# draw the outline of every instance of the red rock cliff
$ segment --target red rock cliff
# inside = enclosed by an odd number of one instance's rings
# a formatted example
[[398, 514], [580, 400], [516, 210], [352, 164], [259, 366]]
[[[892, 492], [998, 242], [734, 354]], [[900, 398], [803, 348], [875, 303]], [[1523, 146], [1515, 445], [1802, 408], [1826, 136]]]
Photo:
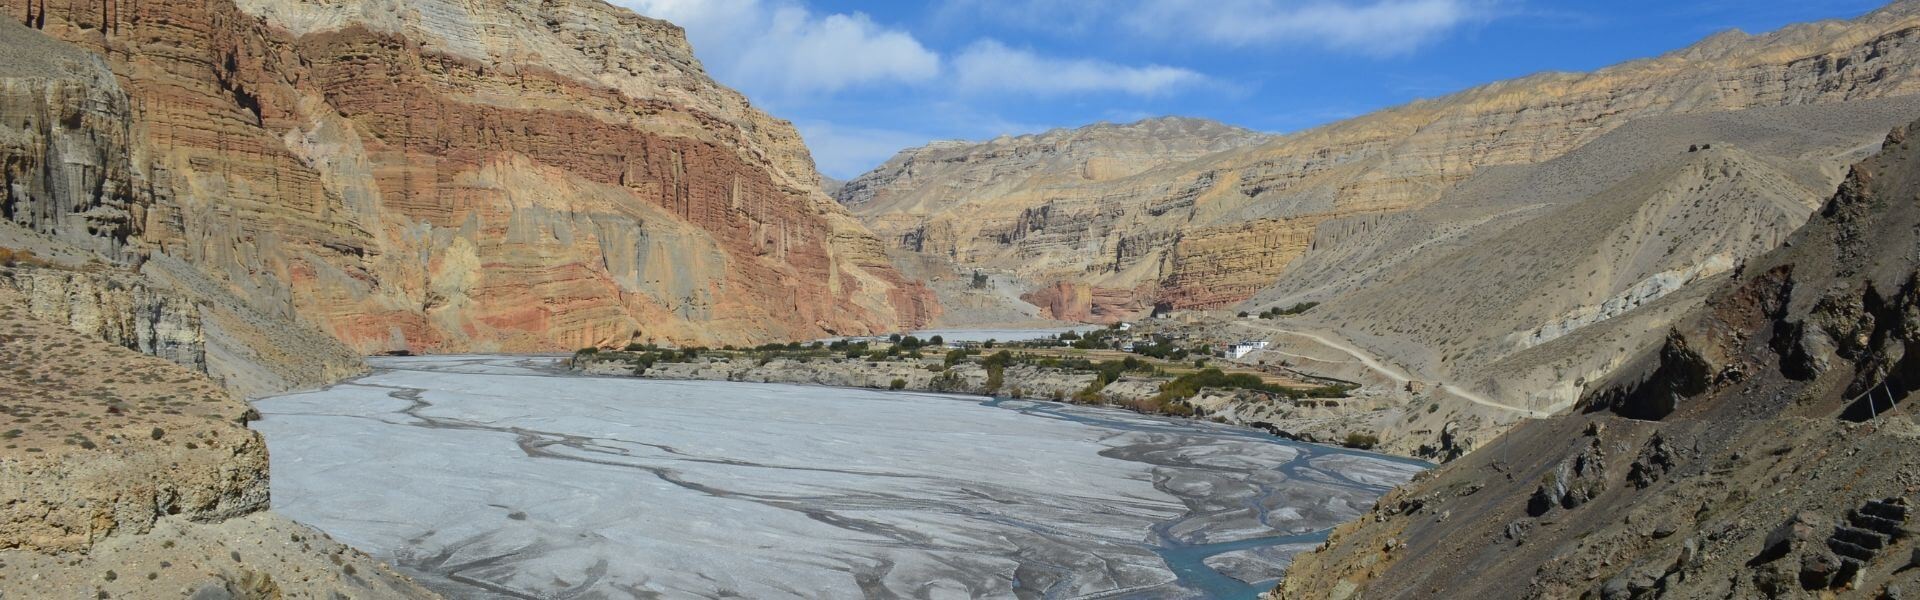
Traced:
[[138, 244], [192, 263], [265, 312], [304, 318], [360, 350], [529, 351], [643, 339], [689, 343], [743, 343], [917, 327], [939, 310], [923, 287], [894, 271], [876, 240], [822, 193], [805, 148], [789, 124], [769, 117], [706, 76], [677, 27], [592, 0], [381, 3], [283, 1], [134, 2], [110, 0], [0, 0], [13, 18], [105, 57], [131, 99]]

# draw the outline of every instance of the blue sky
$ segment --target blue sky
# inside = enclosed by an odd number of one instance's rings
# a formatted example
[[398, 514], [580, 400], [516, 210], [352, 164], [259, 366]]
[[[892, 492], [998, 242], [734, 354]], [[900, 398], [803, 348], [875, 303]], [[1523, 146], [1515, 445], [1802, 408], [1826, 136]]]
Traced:
[[642, 13], [686, 26], [699, 57], [718, 81], [745, 92], [758, 106], [799, 126], [824, 174], [847, 179], [875, 166], [900, 149], [939, 139], [981, 139], [1105, 121], [1124, 122], [1163, 114], [1203, 117], [1262, 131], [1293, 131], [1480, 84], [1545, 71], [1583, 71], [1676, 49], [1729, 27], [1759, 33], [1800, 21], [1856, 17], [1885, 3], [1880, 0], [1062, 0], [932, 0], [924, 2], [837, 0], [612, 0]]

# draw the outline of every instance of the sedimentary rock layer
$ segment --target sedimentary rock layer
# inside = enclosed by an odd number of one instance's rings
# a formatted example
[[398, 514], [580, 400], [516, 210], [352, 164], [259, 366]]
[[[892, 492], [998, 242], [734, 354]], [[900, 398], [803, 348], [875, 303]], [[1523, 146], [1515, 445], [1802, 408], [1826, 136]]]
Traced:
[[[916, 327], [938, 313], [928, 293], [893, 270], [880, 245], [823, 193], [798, 134], [707, 79], [678, 28], [598, 2], [420, 2], [396, 11], [379, 2], [214, 2], [133, 4], [12, 0], [3, 4], [14, 19], [104, 57], [132, 109], [121, 121], [134, 160], [124, 174], [106, 173], [127, 203], [132, 223], [115, 230], [145, 251], [182, 259], [263, 313], [305, 319], [358, 350], [541, 350], [638, 339], [685, 342], [758, 341]], [[63, 237], [101, 237], [50, 218], [18, 221]], [[60, 190], [46, 186], [10, 202], [38, 207], [54, 202]], [[32, 161], [52, 153], [43, 142], [18, 152]]]

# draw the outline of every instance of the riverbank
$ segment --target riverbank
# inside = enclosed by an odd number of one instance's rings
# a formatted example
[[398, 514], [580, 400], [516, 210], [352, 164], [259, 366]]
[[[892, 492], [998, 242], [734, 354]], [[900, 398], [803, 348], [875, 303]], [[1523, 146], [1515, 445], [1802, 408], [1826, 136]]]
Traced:
[[653, 379], [774, 383], [980, 395], [1123, 408], [1144, 414], [1179, 417], [1259, 429], [1292, 440], [1373, 450], [1398, 456], [1425, 459], [1445, 452], [1433, 447], [1381, 446], [1365, 420], [1352, 417], [1381, 409], [1372, 395], [1355, 395], [1355, 386], [1314, 382], [1276, 382], [1267, 376], [1136, 357], [1115, 358], [1088, 353], [1086, 358], [1049, 349], [957, 350], [953, 349], [871, 350], [864, 348], [772, 347], [750, 350], [682, 350], [639, 348], [630, 351], [582, 350], [569, 361], [569, 367], [583, 374]]

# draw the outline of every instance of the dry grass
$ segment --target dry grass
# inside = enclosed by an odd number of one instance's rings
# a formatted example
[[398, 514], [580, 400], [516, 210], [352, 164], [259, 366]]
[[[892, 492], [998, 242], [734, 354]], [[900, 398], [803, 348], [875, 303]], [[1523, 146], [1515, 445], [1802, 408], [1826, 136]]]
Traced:
[[246, 414], [247, 407], [200, 374], [161, 359], [150, 357], [78, 334], [59, 325], [33, 319], [19, 294], [0, 290], [0, 456], [47, 455], [74, 451], [107, 450], [133, 444], [193, 444], [199, 433], [230, 428]]

